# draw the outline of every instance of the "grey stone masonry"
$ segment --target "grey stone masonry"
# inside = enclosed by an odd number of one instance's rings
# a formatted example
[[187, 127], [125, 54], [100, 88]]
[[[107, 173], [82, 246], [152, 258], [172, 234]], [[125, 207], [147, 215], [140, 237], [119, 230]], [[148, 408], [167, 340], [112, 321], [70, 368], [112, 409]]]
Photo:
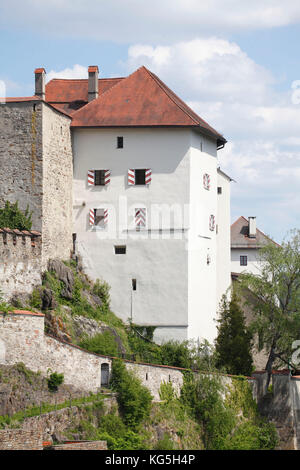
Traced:
[[[101, 388], [101, 375], [102, 368], [108, 368], [110, 375], [113, 357], [96, 355], [71, 344], [44, 334], [44, 314], [22, 311], [15, 311], [6, 315], [0, 314], [0, 364], [12, 365], [18, 362], [23, 362], [30, 370], [39, 371], [46, 377], [48, 369], [64, 374], [65, 383], [72, 385], [81, 390], [95, 392]], [[161, 382], [171, 382], [179, 395], [183, 380], [183, 369], [161, 365], [136, 363], [129, 361], [124, 361], [126, 368], [139, 377], [144, 385], [149, 389], [155, 402], [160, 400], [159, 393]], [[225, 384], [231, 385], [231, 377], [222, 375]], [[254, 381], [249, 378], [250, 383]]]
[[42, 231], [43, 176], [42, 133], [42, 120], [43, 106], [41, 102], [37, 101], [30, 102], [12, 103], [1, 104], [0, 110], [0, 207], [3, 207], [5, 201], [8, 200], [13, 203], [19, 201], [19, 207], [24, 211], [28, 204], [30, 211], [33, 211], [33, 230]]
[[43, 450], [42, 441], [42, 433], [35, 430], [10, 429], [5, 430], [0, 430], [0, 450]]
[[31, 293], [32, 289], [41, 284], [42, 245], [41, 236], [40, 232], [30, 231], [32, 232], [6, 229], [0, 229], [0, 284], [1, 294], [7, 302], [16, 292]]
[[18, 201], [21, 210], [25, 210], [28, 205], [32, 214], [32, 229], [43, 233], [42, 250], [42, 268], [45, 269], [49, 258], [69, 259], [72, 248], [72, 192], [73, 170], [70, 124], [70, 118], [56, 110], [41, 100], [33, 100], [24, 102], [8, 102], [0, 106], [0, 208], [8, 200], [12, 203]]

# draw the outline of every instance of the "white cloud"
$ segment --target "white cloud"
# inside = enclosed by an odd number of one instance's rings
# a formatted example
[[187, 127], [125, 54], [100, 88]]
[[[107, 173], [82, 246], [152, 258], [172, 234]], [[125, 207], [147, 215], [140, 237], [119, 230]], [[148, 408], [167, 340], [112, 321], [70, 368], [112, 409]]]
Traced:
[[[193, 108], [200, 116], [225, 135], [229, 142], [219, 154], [220, 166], [238, 182], [232, 185], [232, 214], [234, 218], [240, 215], [257, 215], [262, 229], [281, 240], [287, 230], [295, 227], [300, 219], [300, 194], [299, 190], [300, 164], [300, 149], [299, 145], [300, 125], [300, 105], [293, 104], [292, 89], [279, 93], [275, 91], [276, 79], [268, 70], [258, 65], [236, 44], [225, 40], [212, 37], [207, 39], [198, 39], [167, 45], [152, 46], [148, 45], [135, 45], [129, 48], [126, 66], [129, 72], [143, 64], [158, 75], [161, 79]], [[274, 217], [277, 222], [274, 226]]]
[[164, 79], [175, 84], [178, 93], [185, 93], [186, 98], [196, 101], [217, 102], [244, 103], [261, 104], [265, 103], [267, 98], [271, 101], [270, 85], [275, 81], [272, 75], [265, 69], [257, 64], [243, 52], [237, 44], [221, 39], [213, 37], [206, 39], [194, 39], [190, 41], [176, 43], [171, 46], [164, 46], [134, 45], [129, 48], [127, 66], [131, 70], [145, 64], [154, 72], [163, 75]]
[[53, 79], [53, 78], [72, 79], [87, 79], [88, 77], [88, 71], [87, 67], [77, 64], [76, 64], [71, 68], [65, 68], [65, 69], [61, 71], [57, 71], [51, 70], [46, 76], [47, 82]]
[[234, 0], [208, 0], [204, 1], [196, 0], [154, 0], [150, 2], [138, 0], [49, 0], [45, 1], [37, 0], [9, 0], [0, 2], [0, 23], [4, 28], [9, 24], [22, 29], [29, 29], [56, 36], [80, 37], [126, 43], [135, 42], [142, 40], [154, 43], [164, 43], [176, 40], [187, 40], [199, 35], [214, 34], [217, 30], [219, 35], [238, 31], [253, 30], [280, 27], [300, 22], [300, 5], [298, 1], [292, 0], [254, 0], [250, 1]]

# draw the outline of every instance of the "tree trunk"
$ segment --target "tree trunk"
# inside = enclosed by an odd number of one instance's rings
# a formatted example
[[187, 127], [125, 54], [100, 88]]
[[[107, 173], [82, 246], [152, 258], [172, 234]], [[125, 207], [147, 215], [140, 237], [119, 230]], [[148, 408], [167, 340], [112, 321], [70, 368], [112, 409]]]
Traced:
[[271, 349], [267, 362], [266, 366], [266, 370], [268, 373], [268, 377], [266, 387], [266, 393], [271, 380], [272, 371], [272, 367], [274, 362], [276, 358], [275, 347], [276, 349], [276, 342], [274, 341], [272, 345]]

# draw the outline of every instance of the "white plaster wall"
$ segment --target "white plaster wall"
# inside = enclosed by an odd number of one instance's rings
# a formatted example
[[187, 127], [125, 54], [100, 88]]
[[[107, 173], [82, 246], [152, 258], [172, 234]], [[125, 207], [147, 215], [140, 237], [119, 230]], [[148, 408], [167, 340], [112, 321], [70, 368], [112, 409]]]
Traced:
[[[210, 232], [209, 225], [209, 216], [214, 215], [217, 221], [217, 176], [216, 143], [193, 132], [191, 139], [190, 176], [190, 198], [191, 204], [189, 242], [189, 321], [188, 338], [205, 338], [211, 342], [217, 333], [214, 320], [216, 314], [216, 230]], [[210, 190], [206, 190], [203, 185], [203, 173], [208, 173], [210, 177]], [[211, 262], [207, 264], [208, 254]]]
[[[75, 129], [73, 138], [74, 156], [74, 231], [77, 235], [77, 247], [83, 258], [86, 272], [92, 279], [103, 278], [111, 285], [111, 302], [112, 310], [125, 321], [132, 316], [132, 320], [139, 324], [175, 328], [179, 339], [187, 338], [188, 304], [188, 262], [185, 237], [187, 230], [182, 233], [182, 227], [187, 228], [188, 221], [184, 221], [184, 208], [189, 202], [189, 163], [190, 131], [181, 129], [177, 130], [151, 129], [79, 130]], [[150, 224], [150, 216], [155, 204], [164, 204], [166, 208], [177, 209], [181, 215], [178, 219], [164, 220], [164, 224], [152, 218], [151, 237], [147, 230], [138, 234], [132, 230], [133, 210], [137, 207], [145, 207], [147, 211], [147, 219]], [[129, 168], [152, 168], [152, 183], [148, 186], [127, 186], [127, 173]], [[91, 169], [111, 169], [111, 183], [105, 187], [87, 187], [87, 172]], [[89, 209], [109, 207], [109, 222], [107, 230], [89, 226]], [[127, 245], [127, 255], [114, 255], [115, 244]], [[116, 149], [117, 136], [124, 136], [124, 149]], [[168, 338], [163, 335], [168, 330], [161, 328], [159, 335], [161, 341]], [[132, 291], [132, 279], [137, 279], [137, 291]], [[170, 235], [169, 230], [174, 227], [179, 230]], [[163, 228], [162, 233], [157, 232], [159, 228]]]
[[230, 228], [230, 179], [218, 171], [217, 182], [217, 186], [222, 188], [222, 193], [217, 195], [217, 222], [218, 228], [216, 237], [217, 243], [217, 308], [223, 295], [226, 294], [229, 299], [230, 293], [229, 289], [231, 285], [231, 258], [230, 245], [231, 241]]
[[[85, 271], [92, 279], [103, 278], [111, 285], [111, 300], [112, 310], [125, 321], [130, 318], [138, 324], [158, 326], [155, 339], [160, 342], [172, 338], [181, 340], [200, 337], [212, 340], [215, 336], [216, 330], [214, 321], [216, 310], [216, 232], [209, 231], [209, 217], [212, 213], [217, 218], [217, 177], [216, 142], [188, 129], [149, 129], [75, 129], [73, 135], [74, 161], [74, 231], [77, 235], [77, 249], [83, 258]], [[129, 168], [152, 168], [152, 183], [148, 186], [127, 186], [127, 173]], [[87, 182], [87, 172], [91, 169], [110, 169], [112, 182], [106, 187], [88, 187]], [[89, 210], [96, 208], [109, 208], [109, 223], [105, 230], [89, 226]], [[147, 230], [138, 234], [132, 229], [133, 213], [135, 207], [146, 207], [148, 226], [152, 230], [151, 237]], [[171, 209], [177, 216], [166, 217], [163, 223], [153, 217], [153, 209], [158, 205]], [[203, 173], [209, 173], [211, 177], [211, 188], [207, 192], [203, 187]], [[114, 255], [114, 244], [127, 246], [127, 255]], [[117, 136], [124, 136], [124, 149], [116, 149]], [[132, 291], [132, 279], [137, 279], [137, 291]], [[172, 234], [168, 233], [170, 228], [176, 231]], [[207, 264], [208, 253], [212, 261]]]
[[[248, 248], [243, 249], [231, 248], [231, 272], [239, 273], [244, 272], [248, 272], [254, 274], [261, 274], [261, 265], [258, 253], [258, 250], [254, 249], [246, 249]], [[247, 256], [248, 262], [247, 266], [240, 266], [240, 256]]]

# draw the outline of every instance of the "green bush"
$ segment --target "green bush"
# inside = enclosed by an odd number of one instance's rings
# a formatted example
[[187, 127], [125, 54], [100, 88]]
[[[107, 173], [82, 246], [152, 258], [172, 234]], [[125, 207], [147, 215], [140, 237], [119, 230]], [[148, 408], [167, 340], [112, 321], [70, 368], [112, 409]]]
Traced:
[[193, 365], [193, 361], [191, 356], [191, 352], [189, 349], [189, 345], [188, 341], [181, 342], [173, 340], [161, 344], [160, 352], [164, 362], [162, 362], [166, 365], [185, 368], [190, 369]]
[[189, 407], [191, 413], [203, 427], [204, 433], [203, 437], [206, 448], [216, 450], [224, 448], [224, 442], [227, 436], [232, 430], [236, 424], [235, 413], [230, 409], [225, 407], [223, 402], [222, 395], [225, 391], [218, 377], [211, 375], [200, 375], [196, 377], [191, 373], [184, 373], [184, 382], [181, 394], [181, 401]]
[[232, 436], [229, 436], [226, 440], [224, 446], [227, 450], [270, 450], [274, 449], [277, 444], [278, 440], [275, 428], [273, 424], [271, 423], [260, 422], [259, 424], [255, 424], [250, 421], [246, 421], [239, 426]]
[[117, 343], [115, 337], [112, 332], [108, 331], [104, 331], [103, 333], [99, 333], [92, 337], [87, 337], [82, 340], [79, 344], [79, 346], [91, 352], [98, 354], [107, 355], [117, 357], [119, 356], [118, 344]]
[[110, 301], [110, 294], [109, 296], [110, 287], [108, 283], [104, 281], [99, 281], [101, 280], [97, 279], [94, 285], [92, 290], [94, 294], [98, 296], [107, 307], [109, 307]]
[[48, 383], [48, 388], [51, 392], [55, 392], [58, 390], [58, 386], [62, 384], [64, 380], [64, 375], [56, 372], [52, 373], [51, 373], [49, 378], [47, 379]]
[[158, 440], [155, 446], [154, 445], [154, 450], [174, 450], [175, 448], [174, 443], [169, 435], [170, 434], [165, 433], [162, 439]]
[[124, 422], [128, 427], [134, 429], [138, 428], [142, 421], [148, 417], [150, 413], [152, 397], [150, 391], [142, 385], [140, 380], [132, 373], [127, 370], [124, 364], [121, 360], [115, 359], [112, 366], [112, 380], [111, 384], [113, 389], [117, 392], [117, 398]]
[[175, 391], [171, 382], [167, 382], [163, 381], [160, 386], [159, 393], [160, 398], [161, 400], [167, 402], [165, 403], [169, 403], [173, 401], [177, 398], [176, 395]]
[[24, 230], [30, 231], [32, 226], [32, 212], [29, 212], [29, 207], [28, 205], [24, 213], [19, 209], [18, 205], [18, 201], [13, 204], [6, 200], [4, 208], [0, 209], [0, 227], [5, 228]]

